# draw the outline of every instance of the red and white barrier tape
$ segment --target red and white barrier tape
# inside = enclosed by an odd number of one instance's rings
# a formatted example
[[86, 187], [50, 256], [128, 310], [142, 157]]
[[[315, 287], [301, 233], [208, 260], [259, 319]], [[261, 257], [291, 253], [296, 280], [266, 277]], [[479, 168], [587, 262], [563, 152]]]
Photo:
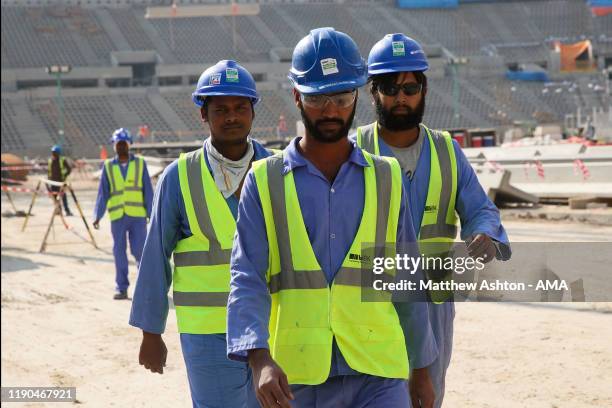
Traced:
[[[35, 190], [29, 188], [19, 187], [5, 186], [1, 186], [1, 190], [3, 191], [10, 192], [29, 193], [33, 193]], [[45, 194], [49, 196], [65, 195], [65, 192], [54, 192], [39, 190], [39, 194], [43, 195]]]
[[28, 164], [30, 165], [25, 165], [7, 166], [3, 166], [2, 165], [1, 170], [24, 170], [37, 169], [41, 169], [44, 167], [38, 164]]
[[19, 180], [7, 178], [1, 178], [1, 182], [4, 183], [4, 182], [13, 183], [20, 183], [20, 184], [24, 182], [24, 180]]
[[17, 192], [30, 193], [34, 191], [34, 190], [27, 188], [17, 187], [5, 186], [1, 186], [2, 191]]
[[577, 158], [574, 162], [574, 174], [578, 176], [578, 171], [580, 171], [583, 177], [583, 180], [587, 180], [590, 176], [590, 172], [587, 167], [582, 160], [578, 159]]

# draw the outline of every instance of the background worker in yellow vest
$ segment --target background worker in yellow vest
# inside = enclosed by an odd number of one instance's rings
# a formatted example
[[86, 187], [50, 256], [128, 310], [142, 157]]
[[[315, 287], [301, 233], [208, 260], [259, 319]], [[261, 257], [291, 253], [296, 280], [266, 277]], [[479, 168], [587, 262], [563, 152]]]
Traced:
[[130, 250], [137, 263], [140, 263], [143, 248], [146, 235], [147, 221], [151, 214], [153, 191], [151, 182], [145, 161], [142, 157], [130, 154], [129, 146], [132, 142], [132, 137], [126, 129], [120, 128], [113, 133], [112, 139], [116, 156], [112, 159], [107, 159], [104, 163], [100, 179], [98, 194], [94, 210], [94, 228], [99, 229], [99, 222], [108, 208], [113, 240], [113, 251], [116, 273], [115, 280], [116, 284], [114, 300], [128, 299], [127, 292], [129, 285], [128, 273], [127, 242], [129, 238]]
[[[389, 34], [372, 47], [368, 60], [368, 73], [371, 81], [370, 90], [376, 109], [378, 119], [375, 123], [359, 128], [357, 134], [353, 136], [361, 147], [372, 153], [397, 158], [402, 168], [404, 185], [408, 194], [413, 221], [422, 251], [454, 241], [457, 231], [457, 213], [461, 222], [461, 239], [467, 242], [469, 254], [473, 257], [482, 257], [485, 263], [494, 259], [507, 260], [511, 254], [507, 236], [500, 219], [499, 212], [483, 190], [473, 170], [458, 144], [450, 138], [448, 133], [428, 129], [422, 122], [425, 111], [425, 99], [427, 91], [427, 79], [424, 72], [429, 68], [425, 53], [417, 42], [403, 34]], [[429, 305], [430, 320], [439, 350], [438, 358], [428, 367], [435, 389], [436, 398], [435, 407], [441, 407], [444, 396], [446, 372], [451, 358], [453, 333], [454, 305], [451, 297], [436, 298], [440, 294], [432, 294], [434, 302]]]
[[[66, 157], [62, 155], [62, 147], [59, 145], [54, 145], [51, 149], [52, 154], [48, 161], [48, 179], [52, 181], [65, 182], [72, 169]], [[73, 216], [68, 206], [67, 195], [63, 194], [62, 200], [66, 216]], [[59, 192], [61, 188], [58, 186], [48, 186], [50, 192]]]
[[228, 304], [228, 354], [230, 358], [249, 362], [259, 402], [264, 407], [370, 407], [403, 408], [411, 404], [405, 384], [409, 371], [408, 358], [415, 373], [415, 392], [427, 407], [432, 405], [434, 397], [426, 367], [436, 358], [436, 347], [427, 316], [427, 302], [414, 303], [401, 314], [390, 301], [362, 302], [361, 268], [366, 259], [361, 244], [389, 245], [394, 251], [397, 244], [416, 240], [401, 181], [401, 170], [396, 160], [375, 157], [363, 151], [347, 138], [355, 112], [358, 88], [366, 84], [366, 66], [354, 41], [347, 35], [330, 28], [314, 29], [299, 42], [294, 50], [290, 74], [296, 107], [300, 110], [306, 131], [305, 138], [295, 138], [282, 153], [256, 163], [246, 179], [241, 199], [231, 264], [231, 288]]
[[[178, 327], [194, 407], [221, 408], [259, 407], [252, 388], [250, 371], [245, 363], [230, 361], [226, 354], [226, 310], [229, 288], [230, 271], [229, 262], [236, 226], [237, 209], [243, 180], [253, 161], [271, 155], [261, 144], [249, 137], [254, 117], [254, 106], [259, 100], [254, 80], [250, 73], [235, 61], [224, 60], [205, 70], [200, 77], [192, 99], [200, 111], [202, 119], [210, 128], [211, 135], [200, 149], [184, 155], [166, 168], [157, 185], [152, 216], [135, 290], [130, 319], [130, 324], [141, 329], [143, 334], [139, 357], [140, 364], [153, 372], [162, 373], [166, 362], [167, 350], [161, 335], [164, 331], [168, 310], [168, 290], [173, 283], [173, 301], [176, 311]], [[172, 256], [174, 261], [174, 271], [169, 263]]]

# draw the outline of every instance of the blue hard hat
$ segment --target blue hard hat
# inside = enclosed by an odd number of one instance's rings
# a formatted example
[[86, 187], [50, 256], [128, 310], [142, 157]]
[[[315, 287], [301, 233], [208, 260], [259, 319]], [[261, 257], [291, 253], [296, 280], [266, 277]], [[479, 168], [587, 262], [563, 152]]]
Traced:
[[121, 141], [124, 141], [130, 143], [128, 144], [132, 144], [132, 137], [127, 129], [123, 128], [119, 128], [114, 131], [112, 137], [112, 143], [115, 144]]
[[374, 45], [371, 50], [368, 57], [368, 76], [390, 73], [403, 72], [426, 71], [429, 67], [425, 53], [419, 43], [407, 36], [401, 33], [388, 34]]
[[59, 145], [57, 144], [53, 146], [52, 145], [51, 152], [61, 154], [62, 152], [62, 147]]
[[367, 80], [367, 72], [365, 63], [354, 40], [346, 34], [329, 27], [311, 30], [310, 34], [300, 40], [293, 51], [292, 64], [288, 77], [296, 90], [303, 94], [317, 94], [338, 92], [358, 88], [366, 84]]
[[212, 96], [240, 96], [250, 98], [254, 106], [260, 99], [256, 89], [255, 81], [249, 71], [233, 60], [222, 60], [213, 66], [206, 69], [201, 75], [199, 79], [195, 90], [192, 95], [193, 102], [199, 107], [203, 106], [203, 97]]

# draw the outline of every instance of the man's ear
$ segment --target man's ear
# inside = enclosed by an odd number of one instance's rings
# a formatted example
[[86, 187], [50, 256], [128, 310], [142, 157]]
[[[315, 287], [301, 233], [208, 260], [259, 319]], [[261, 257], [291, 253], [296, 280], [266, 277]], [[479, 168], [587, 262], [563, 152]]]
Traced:
[[200, 110], [201, 118], [204, 123], [208, 122], [207, 113], [205, 108], [203, 107], [201, 107]]
[[300, 94], [294, 87], [293, 92], [294, 100], [297, 108], [301, 110], [302, 109], [302, 105], [300, 97]]

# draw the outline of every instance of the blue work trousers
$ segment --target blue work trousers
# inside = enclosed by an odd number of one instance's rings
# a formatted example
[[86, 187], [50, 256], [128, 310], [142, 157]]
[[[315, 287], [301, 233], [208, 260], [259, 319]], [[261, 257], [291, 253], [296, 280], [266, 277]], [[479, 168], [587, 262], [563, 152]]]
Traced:
[[116, 275], [115, 279], [117, 291], [125, 291], [129, 288], [128, 269], [127, 244], [129, 238], [130, 250], [135, 259], [138, 264], [140, 263], [147, 231], [146, 230], [147, 226], [145, 217], [134, 217], [124, 216], [121, 218], [111, 222], [111, 230], [113, 238], [113, 252], [115, 263]]
[[299, 408], [400, 408], [411, 407], [408, 390], [404, 380], [378, 377], [363, 374], [358, 375], [332, 376], [325, 383], [318, 385], [292, 385], [291, 388], [295, 398], [291, 403], [292, 407]]
[[452, 353], [455, 306], [453, 301], [448, 301], [441, 304], [430, 303], [428, 308], [431, 327], [437, 344], [439, 353], [437, 358], [428, 368], [429, 374], [433, 384], [434, 391], [436, 396], [434, 406], [436, 408], [441, 408], [445, 392], [445, 378], [450, 362]]
[[225, 334], [188, 334], [182, 333], [180, 336], [182, 349], [187, 371], [193, 405], [194, 408], [259, 408], [253, 387], [251, 370], [245, 362], [234, 361], [227, 358], [227, 347]]

